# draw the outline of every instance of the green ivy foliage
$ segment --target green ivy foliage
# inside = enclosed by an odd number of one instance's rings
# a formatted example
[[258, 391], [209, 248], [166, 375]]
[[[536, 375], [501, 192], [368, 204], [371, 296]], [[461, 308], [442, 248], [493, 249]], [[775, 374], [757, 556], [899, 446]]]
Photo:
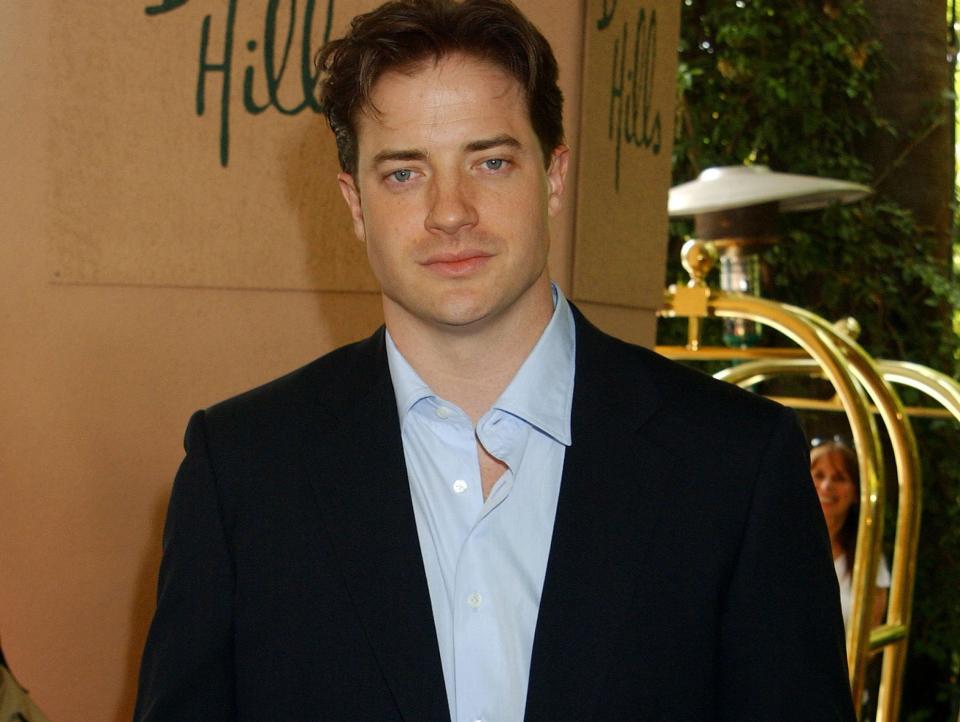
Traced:
[[[768, 165], [774, 170], [847, 179], [873, 186], [888, 169], [870, 167], [862, 150], [877, 133], [890, 133], [907, 149], [912, 140], [876, 113], [873, 97], [884, 54], [871, 29], [863, 0], [683, 0], [673, 184], [691, 180], [707, 167], [745, 163]], [[960, 293], [949, 269], [935, 259], [935, 242], [905, 209], [881, 192], [856, 204], [780, 216], [782, 241], [765, 253], [769, 282], [766, 295], [809, 309], [831, 320], [853, 314], [862, 326], [861, 344], [875, 357], [915, 361], [958, 377], [958, 337], [950, 325], [950, 309], [960, 308]], [[924, 464], [923, 518], [914, 602], [914, 617], [902, 720], [956, 718], [960, 653], [960, 466], [955, 462], [959, 430], [954, 422], [914, 422]], [[679, 244], [693, 229], [688, 222], [671, 223], [670, 283], [685, 277], [677, 262]], [[676, 325], [662, 324], [660, 343], [678, 343], [681, 334]], [[945, 103], [931, 109], [931, 123], [952, 117]]]

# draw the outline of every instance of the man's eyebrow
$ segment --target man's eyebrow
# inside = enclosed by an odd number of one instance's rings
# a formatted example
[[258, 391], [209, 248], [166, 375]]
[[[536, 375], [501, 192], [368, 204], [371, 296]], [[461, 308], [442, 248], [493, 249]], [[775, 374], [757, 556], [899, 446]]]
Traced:
[[385, 162], [394, 161], [423, 161], [428, 157], [425, 151], [417, 149], [405, 149], [391, 150], [387, 149], [380, 152], [375, 155], [373, 159], [373, 164], [378, 165]]
[[[429, 154], [424, 150], [412, 148], [414, 149], [386, 149], [379, 152], [373, 157], [372, 161], [375, 166], [385, 162], [406, 161], [425, 161]], [[503, 134], [489, 138], [472, 141], [463, 146], [466, 152], [478, 152], [498, 147], [507, 147], [518, 149], [522, 147], [520, 142], [515, 138], [507, 134]]]
[[477, 152], [503, 146], [518, 149], [522, 147], [520, 142], [512, 136], [506, 134], [502, 134], [488, 139], [475, 140], [465, 145], [466, 152]]

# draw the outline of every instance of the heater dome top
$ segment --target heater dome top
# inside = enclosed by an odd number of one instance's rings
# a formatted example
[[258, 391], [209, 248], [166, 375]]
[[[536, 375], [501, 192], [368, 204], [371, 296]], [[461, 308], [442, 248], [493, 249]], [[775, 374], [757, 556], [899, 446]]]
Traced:
[[867, 185], [837, 179], [777, 172], [762, 165], [709, 167], [694, 180], [670, 188], [668, 210], [671, 217], [689, 216], [776, 202], [780, 213], [822, 208], [832, 202], [849, 203], [859, 200], [873, 192]]

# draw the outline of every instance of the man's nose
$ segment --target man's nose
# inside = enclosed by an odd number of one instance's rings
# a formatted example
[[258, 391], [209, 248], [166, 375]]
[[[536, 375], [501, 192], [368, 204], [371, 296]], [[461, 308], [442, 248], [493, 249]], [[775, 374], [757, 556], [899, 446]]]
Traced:
[[468, 181], [454, 174], [443, 177], [439, 176], [435, 177], [430, 200], [430, 208], [425, 223], [426, 230], [453, 235], [463, 228], [475, 225], [479, 217], [474, 204], [469, 196]]

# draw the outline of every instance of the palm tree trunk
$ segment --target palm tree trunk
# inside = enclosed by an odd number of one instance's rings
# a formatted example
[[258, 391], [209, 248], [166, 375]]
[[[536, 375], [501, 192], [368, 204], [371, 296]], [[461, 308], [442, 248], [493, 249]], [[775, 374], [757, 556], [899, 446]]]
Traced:
[[934, 257], [949, 273], [952, 257], [952, 204], [954, 184], [954, 103], [948, 93], [953, 89], [952, 68], [947, 56], [946, 0], [870, 0], [867, 4], [878, 36], [883, 45], [882, 53], [885, 63], [876, 92], [877, 109], [897, 130], [897, 138], [886, 132], [877, 132], [865, 154], [874, 165], [878, 189], [913, 212], [917, 221], [929, 230], [936, 239]]

